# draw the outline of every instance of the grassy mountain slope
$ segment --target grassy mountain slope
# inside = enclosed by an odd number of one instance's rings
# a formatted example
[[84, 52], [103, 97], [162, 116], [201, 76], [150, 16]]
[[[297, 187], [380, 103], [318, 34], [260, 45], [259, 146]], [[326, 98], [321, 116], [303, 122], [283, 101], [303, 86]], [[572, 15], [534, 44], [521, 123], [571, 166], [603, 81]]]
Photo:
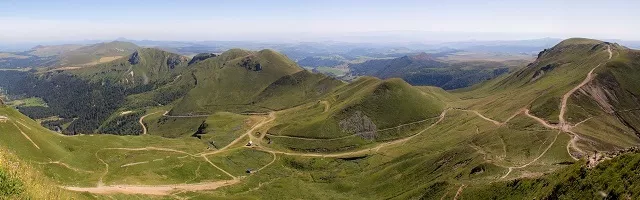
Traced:
[[190, 91], [174, 109], [172, 109], [171, 114], [212, 113], [218, 111], [247, 112], [262, 112], [270, 109], [252, 105], [252, 103], [256, 97], [270, 85], [286, 75], [291, 75], [302, 70], [292, 61], [288, 59], [283, 55], [271, 50], [264, 50], [257, 52], [253, 52], [236, 49], [225, 52], [217, 57], [206, 60], [194, 65], [194, 75], [197, 82], [195, 88]]
[[[322, 152], [341, 151], [359, 148], [372, 142], [398, 139], [415, 133], [418, 128], [435, 122], [435, 118], [443, 111], [444, 104], [435, 98], [425, 95], [405, 82], [399, 79], [392, 79], [384, 81], [374, 78], [362, 78], [357, 81], [339, 88], [333, 93], [318, 102], [314, 102], [283, 113], [279, 115], [274, 127], [268, 130], [268, 135], [267, 139], [272, 146], [302, 151], [318, 151]], [[403, 128], [393, 128], [400, 126]]]
[[[562, 42], [555, 46], [540, 53], [538, 59], [524, 68], [509, 75], [486, 83], [468, 92], [461, 92], [459, 96], [464, 100], [462, 105], [478, 110], [499, 121], [505, 120], [518, 111], [524, 108], [529, 109], [531, 114], [547, 121], [552, 125], [561, 124], [582, 125], [575, 128], [580, 138], [577, 145], [588, 152], [596, 150], [613, 150], [639, 144], [640, 140], [633, 129], [637, 126], [634, 110], [637, 106], [636, 94], [629, 91], [638, 91], [638, 81], [634, 78], [637, 73], [633, 66], [637, 65], [637, 52], [618, 45], [595, 40], [574, 38]], [[560, 118], [563, 100], [567, 96], [563, 123]], [[591, 80], [584, 81], [591, 71], [593, 76]], [[585, 82], [584, 86], [578, 87]]]
[[296, 106], [306, 102], [312, 102], [332, 92], [337, 87], [344, 85], [344, 83], [336, 79], [327, 76], [323, 74], [315, 74], [305, 70], [288, 75], [282, 77], [271, 84], [266, 88], [255, 98], [254, 103], [256, 105], [274, 110], [280, 110]]
[[108, 82], [123, 85], [127, 87], [134, 87], [144, 85], [162, 85], [172, 81], [186, 68], [188, 62], [188, 58], [175, 54], [156, 49], [146, 48], [137, 51], [127, 57], [120, 58], [114, 61], [90, 67], [68, 71], [85, 79], [89, 79], [93, 82]]
[[[254, 199], [399, 199], [530, 198], [534, 197], [591, 198], [600, 194], [634, 198], [637, 194], [620, 190], [636, 188], [634, 172], [637, 156], [623, 157], [601, 163], [593, 170], [582, 169], [586, 155], [592, 155], [593, 150], [609, 151], [638, 145], [633, 130], [638, 118], [634, 117], [637, 56], [634, 50], [593, 40], [571, 39], [547, 50], [530, 66], [475, 87], [450, 93], [435, 87], [414, 87], [400, 79], [382, 80], [365, 76], [347, 85], [324, 76], [303, 71], [276, 53], [233, 50], [216, 57], [202, 60], [190, 66], [173, 81], [160, 87], [193, 86], [185, 97], [161, 106], [143, 103], [120, 121], [134, 121], [144, 114], [147, 118], [139, 119], [149, 130], [149, 134], [137, 137], [121, 137], [109, 135], [86, 135], [67, 137], [50, 132], [11, 108], [0, 108], [0, 115], [6, 118], [0, 125], [0, 132], [5, 134], [0, 145], [44, 173], [47, 178], [62, 186], [81, 186], [90, 191], [112, 186], [125, 190], [131, 185], [142, 185], [134, 193], [163, 184], [188, 185], [192, 183], [230, 183], [224, 187], [202, 191], [169, 191], [161, 197], [204, 199], [227, 198]], [[97, 198], [159, 198], [155, 196], [134, 196], [109, 193], [95, 194]], [[153, 90], [133, 96], [151, 102]], [[269, 115], [239, 115], [244, 111], [264, 111]], [[162, 112], [174, 108], [175, 116], [163, 116]], [[209, 115], [183, 116], [202, 110]], [[220, 105], [216, 109], [205, 105]]]
[[621, 156], [604, 162], [592, 169], [586, 168], [582, 162], [577, 163], [567, 167], [566, 169], [538, 178], [524, 179], [490, 184], [485, 186], [470, 187], [460, 194], [462, 198], [481, 199], [636, 199], [640, 197], [640, 176], [639, 178], [640, 170], [640, 154], [634, 153]]

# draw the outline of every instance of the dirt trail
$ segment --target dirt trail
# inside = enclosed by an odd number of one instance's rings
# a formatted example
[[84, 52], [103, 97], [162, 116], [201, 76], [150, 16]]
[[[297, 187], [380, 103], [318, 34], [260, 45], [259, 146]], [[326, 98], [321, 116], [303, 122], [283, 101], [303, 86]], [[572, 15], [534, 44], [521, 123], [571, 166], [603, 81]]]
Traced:
[[565, 117], [566, 109], [567, 104], [568, 100], [573, 93], [588, 83], [594, 78], [593, 75], [593, 71], [601, 65], [602, 64], [600, 64], [595, 67], [588, 73], [586, 78], [578, 85], [565, 94], [562, 99], [561, 107], [559, 117], [559, 126], [563, 131], [568, 132], [571, 127], [566, 121]]
[[540, 155], [530, 162], [525, 164], [521, 166], [515, 167], [510, 167], [508, 168], [508, 172], [503, 176], [500, 178], [502, 179], [506, 178], [513, 170], [514, 169], [519, 169], [527, 167], [532, 164], [536, 162], [546, 154], [550, 148], [554, 145], [557, 140], [558, 136], [560, 135], [561, 131], [559, 131], [556, 135], [554, 139]]
[[545, 121], [545, 120], [531, 114], [529, 109], [525, 109], [525, 115], [535, 120], [540, 124], [548, 128], [553, 129], [558, 129], [558, 126], [552, 125]]
[[93, 171], [85, 170], [76, 168], [69, 165], [63, 162], [59, 161], [52, 161], [48, 162], [35, 162], [42, 165], [51, 164], [56, 164], [64, 167], [77, 172], [91, 173], [95, 173]]
[[[501, 122], [497, 122], [499, 121], [494, 120], [483, 115], [477, 111], [473, 110], [474, 111], [470, 111], [476, 114], [478, 116], [490, 122], [491, 122], [497, 126], [500, 126], [504, 124]], [[466, 109], [465, 111], [467, 111]]]
[[[344, 139], [353, 137], [358, 136], [364, 134], [371, 133], [370, 131], [368, 132], [361, 132], [354, 134], [349, 135], [336, 138], [311, 138], [292, 136], [288, 136], [284, 135], [282, 136], [278, 135], [264, 134], [270, 137], [279, 138], [286, 138], [303, 140], [314, 141], [331, 141]], [[402, 127], [411, 125], [421, 123], [438, 118], [440, 117], [431, 117], [433, 118], [429, 118], [422, 120], [403, 124], [393, 127], [377, 130], [377, 132], [381, 132], [400, 128]]]
[[219, 167], [213, 163], [204, 155], [202, 157], [211, 165], [215, 168], [221, 171], [227, 175], [233, 178], [234, 180], [238, 178], [237, 177], [231, 174], [223, 169]]
[[456, 194], [453, 199], [453, 200], [457, 200], [460, 195], [461, 194], [463, 190], [466, 186], [465, 184], [462, 184], [458, 190], [457, 190]]
[[143, 128], [143, 132], [142, 135], [146, 135], [147, 134], [147, 130], [148, 130], [143, 121], [145, 117], [146, 119], [146, 117], [160, 112], [162, 111], [158, 111], [156, 112], [147, 114], [143, 116], [139, 119], [139, 123], [142, 127]]
[[219, 153], [224, 151], [231, 147], [237, 143], [243, 140], [245, 136], [247, 136], [252, 137], [251, 133], [253, 133], [256, 129], [260, 128], [266, 124], [271, 122], [275, 120], [276, 118], [275, 112], [273, 112], [269, 114], [268, 118], [265, 119], [261, 122], [255, 125], [249, 130], [245, 133], [237, 138], [226, 146], [216, 151], [200, 154], [203, 156], [211, 155]]
[[156, 195], [170, 195], [170, 194], [182, 191], [194, 191], [213, 190], [222, 187], [235, 184], [241, 181], [238, 179], [229, 180], [221, 181], [190, 184], [161, 185], [120, 185], [102, 186], [85, 188], [81, 187], [62, 187], [65, 189], [73, 191], [94, 193], [95, 194], [113, 194], [117, 193], [126, 194], [133, 194]]
[[369, 153], [373, 151], [377, 151], [384, 147], [402, 143], [404, 143], [422, 134], [436, 125], [443, 121], [445, 117], [448, 109], [442, 112], [440, 116], [438, 121], [418, 133], [411, 136], [405, 138], [379, 144], [373, 147], [368, 148], [356, 151], [349, 152], [335, 153], [325, 154], [307, 153], [285, 152], [269, 149], [261, 146], [257, 147], [251, 147], [254, 149], [272, 153], [288, 155], [292, 156], [315, 157], [345, 157], [365, 154]]
[[266, 168], [272, 164], [277, 160], [277, 154], [276, 154], [272, 152], [270, 153], [274, 156], [273, 157], [272, 161], [259, 169], [251, 173], [256, 173]]
[[[13, 125], [20, 131], [22, 135], [32, 143], [34, 147], [36, 147], [37, 149], [41, 149], [40, 148], [26, 133], [22, 131], [22, 130], [16, 123], [12, 122]], [[23, 123], [17, 122], [21, 124]]]
[[197, 155], [191, 154], [187, 152], [173, 149], [168, 148], [150, 147], [144, 147], [140, 148], [104, 148], [100, 150], [118, 150], [137, 151], [161, 151], [172, 152], [190, 155], [190, 156], [197, 157]]

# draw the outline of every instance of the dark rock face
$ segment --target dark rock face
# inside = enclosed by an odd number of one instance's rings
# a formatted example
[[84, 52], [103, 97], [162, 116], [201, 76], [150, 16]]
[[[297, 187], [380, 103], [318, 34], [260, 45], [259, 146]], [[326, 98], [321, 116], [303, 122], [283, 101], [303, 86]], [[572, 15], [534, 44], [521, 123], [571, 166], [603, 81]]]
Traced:
[[544, 49], [543, 51], [539, 52], [538, 57], [537, 55], [538, 60], [542, 55], [548, 51], [548, 49]]
[[137, 51], [135, 52], [131, 55], [131, 56], [128, 61], [133, 65], [138, 64], [140, 60], [140, 57], [138, 51]]
[[339, 124], [340, 128], [345, 132], [353, 134], [357, 134], [362, 138], [370, 140], [374, 140], [377, 136], [378, 131], [376, 126], [370, 118], [360, 111], [357, 111], [349, 117], [340, 121]]
[[247, 69], [247, 70], [260, 71], [262, 70], [262, 66], [261, 65], [257, 59], [253, 59], [252, 57], [245, 57], [240, 64], [242, 68], [243, 67]]
[[203, 61], [209, 58], [213, 58], [218, 56], [212, 53], [201, 53], [199, 54], [198, 54], [191, 59], [191, 61], [189, 61], [188, 65], [191, 65], [197, 63], [201, 61]]
[[174, 69], [177, 66], [182, 63], [183, 59], [179, 56], [172, 56], [168, 58], [167, 59], [167, 65], [170, 69]]

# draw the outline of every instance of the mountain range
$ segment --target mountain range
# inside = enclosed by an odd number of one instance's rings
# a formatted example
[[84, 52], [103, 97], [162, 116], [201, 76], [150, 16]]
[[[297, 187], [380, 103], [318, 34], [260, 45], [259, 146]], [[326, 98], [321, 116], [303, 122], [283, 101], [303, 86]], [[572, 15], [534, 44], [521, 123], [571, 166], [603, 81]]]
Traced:
[[[191, 58], [158, 49], [133, 46], [114, 52], [92, 47], [68, 47], [68, 52], [54, 52], [70, 62], [85, 63], [96, 60], [74, 59], [78, 50], [97, 53], [81, 54], [101, 57], [97, 63], [70, 68], [43, 68], [26, 71], [0, 71], [0, 86], [9, 98], [0, 108], [0, 131], [6, 135], [0, 142], [0, 157], [4, 162], [0, 175], [10, 186], [0, 185], [0, 192], [19, 198], [43, 198], [52, 197], [72, 199], [133, 198], [164, 198], [170, 195], [180, 198], [207, 199], [217, 198], [262, 199], [549, 199], [638, 198], [640, 156], [636, 147], [640, 144], [640, 88], [640, 52], [614, 43], [574, 37], [540, 51], [534, 61], [518, 67], [493, 62], [478, 64], [442, 62], [426, 52], [390, 59], [378, 59], [351, 65], [354, 74], [363, 76], [350, 82], [305, 70], [287, 56], [270, 49], [258, 51], [231, 49], [219, 54], [200, 54]], [[29, 98], [42, 99], [47, 105], [25, 106], [14, 102]]]

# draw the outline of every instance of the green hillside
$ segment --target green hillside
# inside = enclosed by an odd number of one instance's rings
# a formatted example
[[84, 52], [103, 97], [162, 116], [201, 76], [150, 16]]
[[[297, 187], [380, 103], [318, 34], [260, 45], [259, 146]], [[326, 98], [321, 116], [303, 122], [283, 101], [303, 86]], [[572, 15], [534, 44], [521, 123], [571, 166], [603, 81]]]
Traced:
[[106, 82], [132, 87], [148, 85], [160, 86], [172, 81], [186, 69], [189, 59], [186, 57], [160, 50], [151, 48], [144, 48], [138, 50], [127, 56], [107, 63], [75, 70], [68, 71], [84, 79], [90, 80], [93, 82]]
[[[459, 97], [466, 100], [462, 101], [464, 106], [478, 110], [499, 121], [505, 120], [522, 109], [529, 109], [532, 115], [541, 118], [554, 126], [564, 127], [568, 126], [575, 128], [570, 131], [574, 135], [578, 134], [576, 143], [571, 147], [577, 156], [596, 150], [614, 150], [639, 144], [640, 140], [634, 129], [637, 127], [636, 112], [633, 108], [637, 108], [636, 94], [629, 91], [637, 91], [639, 81], [634, 77], [637, 72], [632, 66], [637, 65], [638, 51], [629, 49], [616, 44], [587, 39], [575, 38], [566, 40], [550, 49], [545, 50], [540, 53], [538, 59], [525, 68], [498, 79], [490, 81], [468, 91], [462, 91], [458, 93]], [[573, 127], [579, 124], [583, 126]]]
[[[8, 184], [0, 186], [0, 192], [17, 197], [40, 199], [47, 195], [67, 199], [331, 199], [589, 199], [597, 198], [636, 199], [638, 155], [634, 147], [640, 145], [637, 98], [640, 52], [616, 44], [586, 39], [570, 39], [540, 53], [536, 61], [513, 72], [472, 87], [449, 92], [437, 87], [415, 86], [397, 78], [383, 80], [371, 77], [362, 77], [349, 83], [303, 70], [285, 56], [271, 50], [253, 51], [234, 49], [217, 56], [202, 54], [194, 63], [154, 49], [142, 49], [130, 57], [79, 70], [40, 73], [22, 72], [26, 79], [36, 82], [18, 82], [27, 86], [35, 85], [59, 96], [42, 97], [48, 107], [65, 107], [55, 102], [78, 105], [89, 114], [73, 120], [74, 126], [84, 125], [93, 116], [101, 117], [94, 133], [112, 133], [66, 136], [49, 130], [11, 107], [0, 107], [0, 158], [19, 163], [0, 162], [0, 175]], [[3, 87], [21, 77], [5, 76], [11, 80], [0, 81]], [[64, 96], [78, 96], [91, 101], [72, 101]], [[105, 116], [89, 111], [109, 109]], [[39, 82], [30, 78], [41, 78], [47, 82]], [[119, 136], [110, 134], [129, 134], [138, 136]], [[71, 89], [56, 89], [60, 85]], [[127, 79], [133, 71], [134, 79]]]
[[478, 199], [635, 199], [640, 198], [640, 176], [640, 167], [640, 155], [638, 152], [620, 156], [611, 160], [605, 161], [596, 167], [591, 169], [584, 166], [584, 163], [580, 162], [572, 165], [563, 170], [537, 178], [531, 178], [491, 184], [484, 186], [468, 187], [460, 196], [463, 198]]
[[199, 114], [203, 113], [208, 114], [220, 111], [245, 112], [264, 112], [271, 109], [265, 108], [252, 104], [255, 98], [270, 85], [285, 76], [290, 75], [303, 70], [285, 56], [272, 50], [264, 50], [257, 52], [253, 52], [236, 49], [225, 52], [217, 57], [205, 60], [197, 64], [193, 65], [195, 78], [197, 82], [196, 86], [171, 110], [171, 115]]
[[292, 150], [328, 152], [356, 149], [372, 142], [394, 140], [414, 134], [416, 130], [434, 122], [444, 109], [444, 104], [437, 99], [423, 94], [419, 91], [400, 79], [392, 79], [384, 81], [374, 78], [362, 78], [357, 81], [339, 88], [334, 92], [320, 101], [304, 105], [279, 114], [274, 127], [268, 130], [266, 139], [271, 146], [286, 148]]

